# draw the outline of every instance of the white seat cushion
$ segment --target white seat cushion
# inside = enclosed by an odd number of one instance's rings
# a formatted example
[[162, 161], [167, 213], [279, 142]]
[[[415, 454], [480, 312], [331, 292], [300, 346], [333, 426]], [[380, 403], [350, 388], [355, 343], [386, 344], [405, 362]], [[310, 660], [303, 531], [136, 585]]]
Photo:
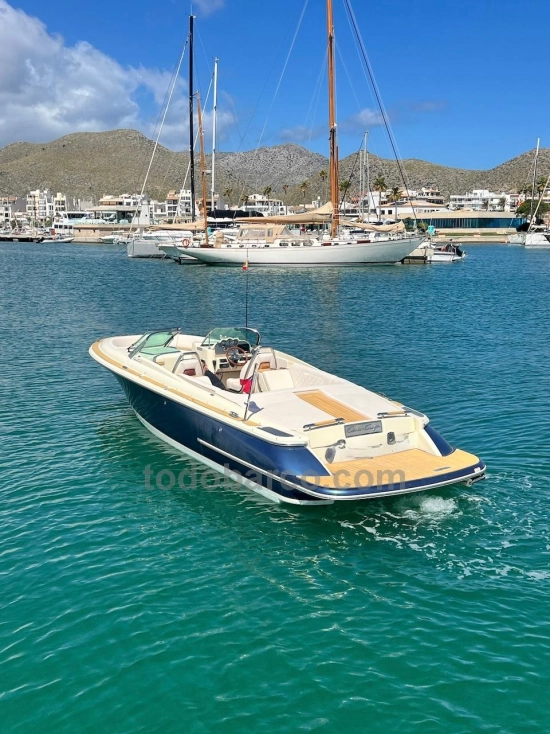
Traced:
[[291, 375], [289, 369], [280, 369], [276, 370], [266, 370], [258, 373], [258, 379], [261, 392], [271, 392], [279, 390], [290, 389], [294, 387], [294, 383]]

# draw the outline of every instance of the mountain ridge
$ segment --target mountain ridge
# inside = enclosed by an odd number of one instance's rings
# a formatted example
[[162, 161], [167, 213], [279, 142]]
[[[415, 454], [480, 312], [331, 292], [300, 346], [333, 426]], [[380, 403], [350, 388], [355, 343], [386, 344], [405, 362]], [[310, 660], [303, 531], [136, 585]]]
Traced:
[[[74, 133], [47, 143], [14, 142], [0, 149], [0, 196], [13, 195], [23, 196], [33, 189], [45, 188], [79, 198], [98, 198], [104, 194], [134, 193], [141, 190], [155, 143], [136, 130], [123, 129], [93, 133]], [[236, 203], [250, 193], [261, 193], [270, 186], [272, 195], [294, 204], [328, 198], [328, 183], [324, 174], [328, 169], [328, 158], [295, 144], [283, 144], [244, 152], [218, 152], [216, 156], [216, 189], [228, 203]], [[436, 185], [446, 197], [451, 193], [464, 193], [475, 188], [489, 189], [499, 193], [518, 189], [530, 182], [534, 156], [532, 149], [489, 170], [460, 169], [412, 158], [401, 161], [411, 188], [416, 189], [429, 185]], [[173, 151], [158, 144], [145, 190], [152, 198], [163, 200], [170, 189], [179, 190], [184, 184], [188, 167], [188, 153]], [[389, 187], [403, 185], [396, 162], [370, 154], [369, 158], [370, 180], [382, 175]], [[340, 180], [350, 180], [349, 196], [359, 192], [358, 157], [355, 153], [340, 161]], [[550, 172], [550, 149], [541, 149], [539, 156], [539, 174], [546, 177]], [[200, 192], [200, 173], [196, 173], [196, 189]], [[212, 158], [207, 155], [207, 169]]]

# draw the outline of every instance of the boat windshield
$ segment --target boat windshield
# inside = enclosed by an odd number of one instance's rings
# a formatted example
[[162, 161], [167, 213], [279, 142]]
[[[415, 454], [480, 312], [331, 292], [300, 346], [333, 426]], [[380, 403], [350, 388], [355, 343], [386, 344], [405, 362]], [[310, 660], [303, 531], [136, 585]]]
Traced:
[[[176, 327], [175, 329], [161, 330], [153, 332], [149, 332], [145, 334], [129, 348], [129, 356], [133, 357], [138, 353], [142, 353], [150, 355], [173, 350], [167, 346], [172, 339], [179, 331]], [[178, 351], [174, 349], [173, 351]]]
[[244, 327], [219, 327], [211, 330], [205, 338], [202, 344], [204, 346], [211, 346], [216, 344], [225, 339], [236, 339], [240, 342], [247, 342], [252, 349], [259, 345], [261, 338], [260, 334], [257, 330]]

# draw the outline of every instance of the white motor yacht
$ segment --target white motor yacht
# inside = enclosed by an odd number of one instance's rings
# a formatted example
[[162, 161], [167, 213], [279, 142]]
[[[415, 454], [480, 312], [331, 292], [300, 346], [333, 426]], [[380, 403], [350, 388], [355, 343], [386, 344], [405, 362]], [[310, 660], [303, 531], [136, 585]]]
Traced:
[[421, 244], [404, 259], [404, 263], [420, 264], [443, 263], [449, 263], [461, 261], [466, 258], [466, 253], [458, 245], [451, 243], [443, 245], [438, 245], [433, 243], [429, 240], [424, 240]]
[[[146, 232], [133, 238], [127, 245], [127, 255], [131, 258], [154, 258], [175, 257], [177, 253], [176, 247], [184, 240], [191, 243], [193, 235], [190, 231], [155, 230], [155, 231]], [[194, 262], [190, 257], [190, 262]]]

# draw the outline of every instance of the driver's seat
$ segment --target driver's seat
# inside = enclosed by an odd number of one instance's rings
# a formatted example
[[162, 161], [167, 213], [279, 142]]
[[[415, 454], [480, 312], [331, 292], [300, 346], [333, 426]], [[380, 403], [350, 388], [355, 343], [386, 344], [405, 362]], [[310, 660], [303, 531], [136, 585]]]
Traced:
[[226, 382], [227, 388], [234, 392], [243, 392], [243, 381], [253, 377], [255, 372], [259, 373], [277, 369], [286, 365], [286, 361], [280, 360], [278, 365], [273, 349], [268, 347], [263, 347], [258, 350], [248, 362], [244, 364], [240, 371], [239, 378], [228, 378]]
[[[243, 388], [243, 384], [242, 381], [246, 379], [247, 375], [248, 368], [251, 362], [246, 362], [241, 369], [240, 373], [238, 378], [227, 378], [226, 382], [226, 386], [228, 390], [235, 392], [242, 392]], [[250, 375], [254, 374], [251, 371]]]

